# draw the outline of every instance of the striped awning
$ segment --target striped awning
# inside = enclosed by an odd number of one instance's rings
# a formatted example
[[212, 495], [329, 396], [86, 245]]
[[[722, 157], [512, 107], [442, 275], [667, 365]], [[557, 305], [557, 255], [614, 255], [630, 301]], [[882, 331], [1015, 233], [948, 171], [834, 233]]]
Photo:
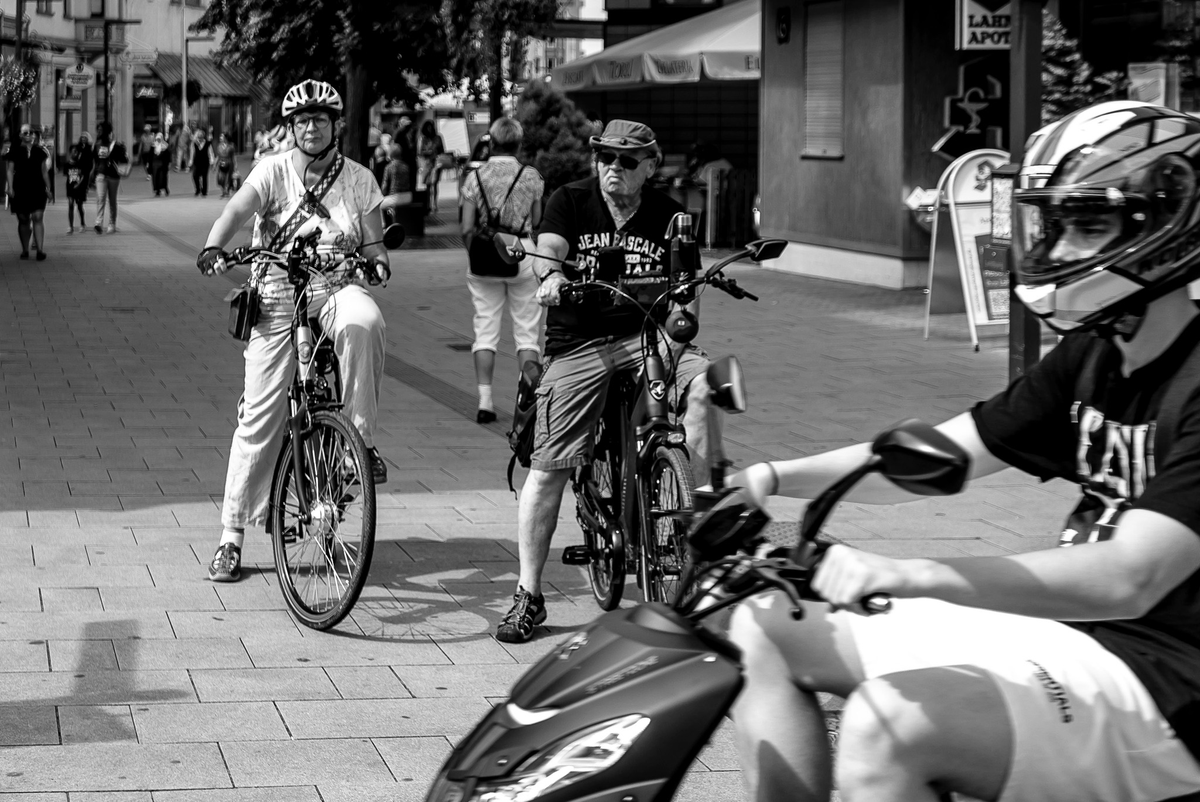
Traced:
[[[258, 97], [259, 93], [258, 88], [249, 72], [237, 65], [219, 66], [209, 57], [188, 55], [188, 79], [199, 83], [203, 96], [242, 98]], [[182, 81], [182, 59], [179, 54], [159, 53], [156, 61], [149, 69], [162, 80], [165, 86], [176, 86]]]

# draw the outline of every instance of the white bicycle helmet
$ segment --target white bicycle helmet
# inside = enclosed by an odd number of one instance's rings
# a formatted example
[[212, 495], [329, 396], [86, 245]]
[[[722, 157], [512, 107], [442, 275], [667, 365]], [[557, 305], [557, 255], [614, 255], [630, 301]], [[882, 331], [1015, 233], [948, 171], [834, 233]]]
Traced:
[[323, 110], [329, 112], [335, 119], [341, 116], [344, 108], [342, 97], [330, 83], [308, 79], [290, 88], [283, 99], [281, 110], [284, 120], [288, 120], [293, 114], [308, 110]]
[[[1039, 134], [1025, 159], [1021, 186], [1014, 194], [1015, 292], [1022, 302], [1058, 332], [1095, 328], [1110, 329], [1122, 319], [1139, 320], [1146, 304], [1200, 276], [1200, 119], [1171, 109], [1139, 103], [1108, 102], [1075, 112]], [[1088, 251], [1058, 246], [1065, 231], [1106, 217], [1113, 233]]]

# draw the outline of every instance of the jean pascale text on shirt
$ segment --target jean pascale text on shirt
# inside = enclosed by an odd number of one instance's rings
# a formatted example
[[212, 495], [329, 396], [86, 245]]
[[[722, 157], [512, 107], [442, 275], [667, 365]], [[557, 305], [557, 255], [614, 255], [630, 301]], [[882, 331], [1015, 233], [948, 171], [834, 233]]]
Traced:
[[666, 252], [666, 248], [654, 241], [645, 238], [635, 233], [618, 231], [581, 234], [577, 239], [578, 262], [582, 270], [592, 270], [598, 265], [597, 252], [601, 249], [614, 246], [622, 248], [626, 255], [625, 263], [626, 269], [625, 275], [632, 276], [644, 272], [661, 270]]

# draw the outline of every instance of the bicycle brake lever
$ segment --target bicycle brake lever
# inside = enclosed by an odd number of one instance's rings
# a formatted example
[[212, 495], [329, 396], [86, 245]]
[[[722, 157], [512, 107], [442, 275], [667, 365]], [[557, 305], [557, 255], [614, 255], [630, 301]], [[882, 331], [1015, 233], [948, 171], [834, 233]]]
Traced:
[[793, 620], [801, 620], [804, 616], [804, 609], [799, 592], [794, 584], [780, 575], [776, 568], [763, 566], [756, 569], [760, 577], [771, 586], [784, 592], [792, 606], [790, 613]]

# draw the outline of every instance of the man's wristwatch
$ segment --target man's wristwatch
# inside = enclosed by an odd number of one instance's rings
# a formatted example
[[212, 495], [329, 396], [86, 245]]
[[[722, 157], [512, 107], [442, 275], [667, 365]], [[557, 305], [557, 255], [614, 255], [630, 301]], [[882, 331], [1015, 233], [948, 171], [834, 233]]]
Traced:
[[561, 269], [557, 267], [553, 267], [543, 275], [538, 277], [539, 283], [543, 283], [551, 277], [554, 273], [558, 273], [565, 277], [565, 275]]

